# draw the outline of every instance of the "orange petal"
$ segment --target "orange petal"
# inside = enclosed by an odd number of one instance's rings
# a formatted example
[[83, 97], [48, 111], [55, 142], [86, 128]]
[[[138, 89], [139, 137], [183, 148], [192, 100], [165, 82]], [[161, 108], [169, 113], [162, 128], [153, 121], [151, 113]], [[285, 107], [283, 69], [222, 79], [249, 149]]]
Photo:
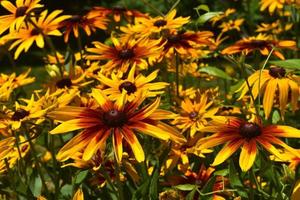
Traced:
[[252, 166], [255, 160], [257, 152], [256, 141], [253, 139], [248, 142], [246, 140], [242, 148], [239, 159], [239, 164], [241, 168], [244, 172], [249, 170]]

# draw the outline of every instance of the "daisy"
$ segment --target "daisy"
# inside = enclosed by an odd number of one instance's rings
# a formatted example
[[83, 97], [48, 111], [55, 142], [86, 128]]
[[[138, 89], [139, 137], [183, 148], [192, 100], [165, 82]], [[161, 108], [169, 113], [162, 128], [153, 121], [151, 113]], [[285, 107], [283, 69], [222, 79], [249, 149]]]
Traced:
[[40, 0], [16, 0], [16, 5], [13, 5], [10, 1], [4, 0], [5, 1], [1, 1], [1, 6], [5, 8], [6, 10], [10, 12], [10, 14], [0, 16], [0, 34], [1, 34], [9, 28], [10, 28], [10, 32], [13, 32], [15, 30], [19, 30], [19, 29], [22, 25], [31, 12], [33, 12], [35, 9], [43, 7], [43, 5], [39, 4]]
[[[287, 73], [285, 69], [280, 67], [273, 66], [268, 69], [263, 70], [261, 74], [260, 87], [259, 86], [260, 71], [259, 70], [252, 74], [248, 79], [249, 85], [250, 85], [252, 94], [255, 100], [259, 95], [259, 93], [263, 94], [263, 106], [266, 119], [269, 118], [274, 102], [274, 98], [279, 104], [279, 109], [283, 118], [288, 102], [290, 101], [293, 112], [297, 109], [299, 93], [299, 85], [297, 79], [298, 77], [289, 73]], [[246, 82], [244, 82], [240, 88], [235, 92], [241, 92], [239, 99], [242, 99], [249, 90]]]
[[129, 66], [133, 65], [134, 63], [141, 69], [148, 69], [148, 61], [151, 66], [161, 54], [162, 46], [158, 46], [161, 44], [161, 40], [155, 40], [143, 39], [137, 40], [133, 39], [126, 41], [120, 41], [116, 38], [112, 37], [111, 39], [114, 46], [109, 46], [99, 42], [92, 42], [96, 46], [93, 48], [88, 48], [87, 51], [95, 55], [88, 55], [86, 59], [95, 60], [109, 60], [104, 66], [106, 71], [110, 71], [116, 69], [124, 73], [128, 70]]
[[145, 96], [137, 96], [134, 101], [125, 104], [125, 90], [123, 93], [122, 97], [115, 102], [109, 100], [107, 96], [103, 94], [102, 90], [92, 89], [92, 97], [96, 100], [99, 105], [99, 109], [93, 109], [86, 107], [65, 107], [49, 113], [49, 117], [57, 120], [63, 122], [49, 133], [53, 134], [64, 133], [80, 129], [85, 129], [69, 141], [58, 153], [57, 158], [62, 161], [66, 160], [76, 152], [83, 150], [83, 160], [90, 160], [97, 151], [110, 135], [112, 135], [112, 140], [115, 156], [118, 162], [122, 161], [123, 145], [123, 138], [129, 144], [137, 161], [141, 162], [145, 160], [145, 157], [143, 149], [136, 136], [135, 131], [149, 135], [164, 140], [172, 140], [181, 143], [185, 141], [184, 137], [179, 134], [177, 130], [158, 120], [168, 119], [171, 116], [169, 112], [163, 110], [157, 109], [161, 100], [158, 98], [152, 103], [140, 109], [137, 108], [143, 103]]
[[227, 123], [213, 123], [209, 126], [202, 129], [202, 131], [213, 132], [214, 134], [208, 137], [199, 140], [197, 144], [200, 150], [214, 147], [224, 143], [226, 143], [220, 151], [219, 151], [212, 164], [213, 167], [222, 163], [226, 160], [235, 152], [241, 147], [241, 151], [239, 159], [239, 164], [242, 170], [243, 171], [247, 171], [251, 168], [254, 163], [256, 156], [258, 152], [258, 146], [262, 147], [272, 154], [281, 159], [286, 160], [286, 159], [282, 157], [279, 151], [274, 145], [277, 145], [291, 152], [296, 155], [300, 155], [297, 151], [279, 139], [279, 137], [294, 138], [300, 138], [300, 130], [292, 127], [287, 126], [275, 125], [264, 126], [259, 122], [249, 122], [242, 119], [232, 117], [227, 119]]
[[109, 96], [110, 100], [116, 100], [122, 96], [123, 89], [126, 93], [125, 100], [130, 102], [134, 100], [139, 93], [147, 91], [145, 95], [148, 97], [154, 97], [160, 94], [164, 93], [163, 89], [170, 84], [163, 82], [157, 82], [151, 83], [158, 75], [159, 70], [156, 70], [147, 76], [146, 77], [139, 73], [136, 76], [136, 65], [133, 65], [128, 74], [127, 78], [122, 79], [118, 77], [116, 73], [112, 73], [111, 80], [102, 74], [98, 74], [98, 80], [103, 84], [109, 87], [103, 90], [104, 93]]
[[285, 40], [281, 41], [273, 39], [272, 38], [271, 36], [268, 36], [264, 34], [259, 34], [255, 37], [248, 37], [238, 41], [234, 44], [222, 50], [221, 54], [233, 54], [240, 53], [240, 52], [246, 55], [250, 53], [255, 50], [259, 50], [259, 51], [262, 55], [266, 56], [270, 53], [273, 48], [276, 48], [273, 52], [274, 55], [283, 60], [284, 58], [283, 54], [279, 51], [276, 49], [281, 49], [285, 48], [292, 49], [296, 49], [296, 42], [291, 40]]

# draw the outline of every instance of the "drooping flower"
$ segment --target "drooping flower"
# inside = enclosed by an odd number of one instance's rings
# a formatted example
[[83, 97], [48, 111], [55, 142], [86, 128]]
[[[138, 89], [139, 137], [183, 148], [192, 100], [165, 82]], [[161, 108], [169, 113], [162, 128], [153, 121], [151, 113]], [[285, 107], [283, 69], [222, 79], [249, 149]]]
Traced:
[[184, 142], [185, 140], [183, 136], [179, 134], [177, 130], [158, 120], [167, 119], [171, 116], [170, 112], [159, 109], [157, 109], [161, 100], [158, 97], [155, 102], [140, 109], [137, 108], [141, 105], [145, 98], [143, 95], [137, 96], [135, 100], [129, 103], [125, 103], [125, 91], [123, 91], [123, 95], [115, 102], [111, 101], [106, 97], [101, 90], [93, 89], [92, 92], [92, 97], [96, 100], [99, 105], [99, 109], [93, 109], [86, 107], [65, 107], [49, 113], [50, 117], [59, 121], [64, 122], [50, 132], [52, 134], [64, 133], [80, 129], [85, 129], [69, 141], [58, 153], [57, 158], [62, 161], [67, 160], [70, 156], [76, 152], [83, 150], [83, 160], [88, 160], [92, 158], [95, 153], [111, 134], [116, 159], [120, 162], [122, 159], [123, 147], [122, 143], [123, 139], [130, 145], [137, 161], [141, 163], [145, 158], [144, 152], [135, 134], [135, 130], [163, 140], [168, 140], [170, 139], [176, 142]]
[[92, 53], [95, 55], [87, 55], [87, 59], [94, 60], [107, 60], [108, 62], [104, 65], [105, 71], [118, 70], [119, 72], [126, 73], [129, 67], [135, 63], [140, 69], [148, 69], [148, 62], [151, 66], [155, 62], [160, 55], [161, 54], [162, 46], [160, 46], [161, 40], [155, 40], [143, 39], [137, 40], [133, 39], [126, 41], [120, 41], [116, 38], [112, 37], [111, 39], [114, 46], [109, 46], [99, 42], [92, 42], [96, 46], [93, 48], [88, 48], [87, 51]]
[[277, 49], [283, 49], [285, 48], [294, 50], [295, 48], [296, 50], [296, 42], [292, 40], [282, 40], [282, 41], [274, 39], [270, 36], [268, 36], [264, 34], [259, 34], [255, 37], [247, 37], [242, 39], [238, 41], [234, 44], [222, 50], [221, 54], [231, 54], [242, 53], [246, 55], [256, 50], [260, 50], [259, 51], [262, 55], [266, 56], [270, 53], [273, 48], [276, 48], [273, 52], [274, 55], [281, 59], [285, 59], [284, 58], [283, 54]]
[[126, 78], [119, 78], [116, 73], [111, 73], [111, 80], [102, 74], [98, 74], [98, 80], [103, 84], [110, 88], [103, 89], [103, 93], [105, 93], [112, 100], [116, 100], [122, 96], [123, 89], [126, 91], [125, 101], [133, 101], [140, 92], [145, 92], [146, 97], [154, 97], [164, 92], [163, 89], [170, 84], [163, 82], [158, 82], [150, 83], [158, 76], [158, 70], [156, 70], [147, 76], [145, 76], [140, 73], [137, 75], [135, 75], [136, 71], [136, 66], [135, 63], [130, 70]]
[[296, 155], [300, 154], [296, 150], [289, 146], [281, 140], [279, 139], [280, 137], [291, 138], [300, 138], [300, 130], [289, 126], [275, 125], [264, 126], [259, 120], [255, 120], [258, 122], [249, 122], [239, 118], [229, 117], [226, 123], [212, 123], [211, 125], [204, 128], [201, 130], [208, 132], [213, 132], [213, 135], [200, 139], [197, 144], [200, 150], [210, 148], [226, 143], [216, 156], [212, 165], [215, 166], [220, 164], [227, 160], [230, 156], [240, 148], [241, 148], [241, 151], [239, 159], [239, 164], [243, 172], [244, 171], [248, 171], [253, 165], [260, 146], [272, 154], [281, 159], [287, 160], [281, 156], [280, 152], [274, 145], [279, 146]]
[[[289, 101], [294, 112], [297, 108], [298, 104], [297, 104], [300, 91], [299, 90], [299, 85], [297, 80], [297, 76], [287, 73], [285, 69], [280, 67], [273, 66], [269, 69], [263, 70], [260, 77], [260, 72], [261, 71], [257, 71], [251, 75], [248, 79], [249, 85], [251, 87], [251, 91], [254, 99], [258, 98], [259, 92], [263, 98], [263, 106], [265, 114], [265, 118], [267, 119], [271, 113], [274, 102], [274, 99], [278, 103], [282, 118], [284, 116], [287, 105]], [[241, 92], [239, 99], [242, 99], [249, 90], [246, 82], [244, 82], [242, 86], [236, 92]]]

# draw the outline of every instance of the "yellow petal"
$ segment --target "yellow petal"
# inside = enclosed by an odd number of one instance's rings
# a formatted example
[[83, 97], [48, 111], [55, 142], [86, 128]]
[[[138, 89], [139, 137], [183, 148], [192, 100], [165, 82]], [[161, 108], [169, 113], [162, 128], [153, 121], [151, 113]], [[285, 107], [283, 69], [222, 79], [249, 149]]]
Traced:
[[244, 171], [248, 171], [252, 166], [255, 160], [257, 151], [256, 143], [257, 142], [253, 139], [248, 142], [246, 141], [243, 146], [240, 155], [239, 160], [239, 164], [243, 172]]

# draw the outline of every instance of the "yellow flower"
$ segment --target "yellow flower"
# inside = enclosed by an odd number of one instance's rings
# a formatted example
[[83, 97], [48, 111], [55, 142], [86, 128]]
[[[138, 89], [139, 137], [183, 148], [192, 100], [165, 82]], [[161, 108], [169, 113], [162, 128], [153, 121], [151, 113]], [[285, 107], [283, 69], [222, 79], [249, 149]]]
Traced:
[[287, 4], [291, 2], [290, 0], [260, 0], [260, 4], [261, 4], [260, 10], [263, 11], [267, 9], [268, 9], [269, 13], [273, 14], [275, 10], [282, 10], [285, 4]]
[[117, 70], [122, 73], [126, 73], [129, 67], [135, 63], [140, 69], [148, 69], [148, 63], [153, 66], [153, 64], [161, 54], [162, 48], [161, 44], [161, 40], [157, 40], [141, 39], [139, 40], [131, 39], [127, 41], [120, 41], [116, 38], [112, 37], [111, 39], [114, 46], [109, 46], [99, 42], [92, 42], [96, 46], [93, 48], [88, 48], [87, 51], [92, 53], [95, 55], [87, 55], [87, 59], [94, 60], [107, 60], [108, 62], [104, 65], [105, 71], [111, 72], [111, 70]]
[[61, 32], [57, 29], [60, 27], [60, 22], [70, 17], [65, 15], [63, 16], [57, 16], [62, 13], [62, 10], [58, 10], [54, 11], [48, 15], [48, 11], [46, 10], [39, 15], [38, 19], [34, 18], [30, 18], [32, 23], [28, 23], [26, 26], [22, 26], [18, 31], [10, 33], [10, 34], [3, 37], [14, 41], [10, 46], [9, 50], [13, 49], [13, 48], [17, 47], [14, 55], [14, 59], [17, 59], [22, 51], [27, 52], [34, 42], [40, 48], [44, 48], [45, 44], [44, 43], [44, 36], [61, 36]]
[[134, 100], [139, 93], [145, 92], [146, 97], [154, 97], [160, 94], [164, 93], [163, 89], [170, 84], [163, 82], [157, 82], [151, 83], [157, 76], [159, 70], [156, 70], [147, 76], [143, 76], [140, 72], [136, 77], [136, 67], [135, 63], [130, 70], [127, 77], [125, 79], [121, 79], [113, 72], [110, 79], [105, 76], [101, 74], [98, 74], [98, 80], [105, 85], [109, 87], [102, 91], [112, 100], [116, 100], [121, 97], [124, 89], [126, 94], [125, 100], [130, 102]]
[[173, 124], [175, 125], [184, 132], [189, 129], [190, 131], [190, 136], [193, 137], [197, 131], [201, 131], [201, 129], [207, 125], [210, 120], [225, 120], [225, 118], [221, 116], [216, 116], [217, 111], [218, 113], [219, 108], [211, 108], [212, 104], [213, 106], [213, 101], [209, 101], [207, 93], [203, 93], [201, 97], [193, 101], [192, 102], [189, 98], [185, 98], [181, 103], [182, 112], [180, 116], [176, 117], [172, 123]]
[[[294, 112], [297, 108], [299, 93], [299, 86], [296, 76], [285, 72], [287, 71], [283, 68], [277, 67], [271, 67], [270, 69], [262, 71], [261, 79], [259, 88], [259, 83], [260, 71], [257, 71], [251, 75], [248, 79], [249, 85], [250, 85], [252, 94], [255, 100], [257, 98], [259, 93], [263, 95], [263, 106], [266, 120], [268, 118], [272, 110], [273, 105], [275, 99], [278, 103], [282, 118], [285, 113], [287, 103], [290, 101], [292, 109]], [[249, 90], [246, 82], [244, 82], [242, 86], [236, 91], [241, 93], [239, 99], [242, 99]]]
[[86, 107], [64, 107], [50, 113], [48, 116], [63, 123], [58, 126], [49, 133], [53, 134], [64, 133], [80, 129], [85, 129], [69, 141], [59, 152], [56, 159], [63, 161], [66, 160], [76, 152], [83, 150], [83, 160], [90, 160], [101, 146], [107, 139], [112, 134], [112, 140], [115, 156], [119, 163], [122, 159], [123, 147], [122, 142], [124, 138], [128, 144], [129, 144], [137, 161], [139, 162], [144, 161], [145, 157], [144, 152], [136, 136], [134, 131], [137, 130], [141, 133], [156, 137], [163, 140], [168, 140], [170, 139], [176, 142], [184, 142], [185, 140], [183, 136], [179, 134], [177, 130], [170, 126], [158, 120], [170, 119], [171, 115], [170, 112], [159, 109], [157, 109], [161, 100], [158, 98], [152, 103], [141, 109], [137, 109], [143, 102], [146, 96], [137, 96], [134, 101], [125, 104], [125, 92], [123, 89], [123, 95], [116, 102], [110, 101], [106, 95], [104, 95], [102, 91], [96, 89], [92, 89], [92, 96], [97, 102], [99, 106], [98, 109], [93, 109]]
[[287, 48], [290, 49], [296, 49], [296, 42], [291, 40], [283, 40], [283, 41], [272, 39], [273, 38], [264, 34], [259, 34], [255, 37], [248, 37], [238, 41], [234, 44], [222, 50], [221, 54], [231, 54], [240, 53], [240, 52], [246, 55], [250, 53], [255, 50], [259, 50], [259, 51], [262, 55], [267, 56], [274, 47], [275, 49], [273, 52], [274, 55], [281, 59], [285, 59], [282, 53], [278, 50], [277, 49]]
[[219, 24], [219, 28], [221, 28], [223, 33], [227, 32], [231, 30], [235, 30], [240, 31], [240, 26], [243, 24], [244, 20], [245, 19], [237, 19], [235, 20], [230, 20], [227, 22], [223, 22], [220, 26]]
[[1, 1], [1, 5], [8, 11], [11, 13], [9, 14], [0, 16], [0, 34], [1, 34], [9, 28], [11, 33], [15, 30], [19, 30], [20, 27], [24, 24], [26, 17], [28, 17], [35, 9], [43, 7], [43, 5], [39, 4], [40, 0], [16, 0], [16, 6], [11, 3], [10, 1], [4, 0], [5, 1]]
[[216, 16], [215, 16], [209, 20], [211, 21], [213, 26], [218, 22], [223, 19], [227, 17], [236, 12], [236, 9], [232, 8], [228, 8], [225, 12]]
[[176, 14], [176, 10], [171, 10], [168, 14], [164, 16], [160, 16], [153, 18], [136, 18], [135, 21], [134, 25], [129, 25], [126, 27], [121, 27], [121, 31], [123, 31], [128, 37], [132, 36], [136, 36], [137, 38], [150, 36], [152, 34], [156, 34], [166, 30], [177, 29], [181, 28], [183, 25], [188, 23], [190, 17], [179, 17], [175, 18]]

